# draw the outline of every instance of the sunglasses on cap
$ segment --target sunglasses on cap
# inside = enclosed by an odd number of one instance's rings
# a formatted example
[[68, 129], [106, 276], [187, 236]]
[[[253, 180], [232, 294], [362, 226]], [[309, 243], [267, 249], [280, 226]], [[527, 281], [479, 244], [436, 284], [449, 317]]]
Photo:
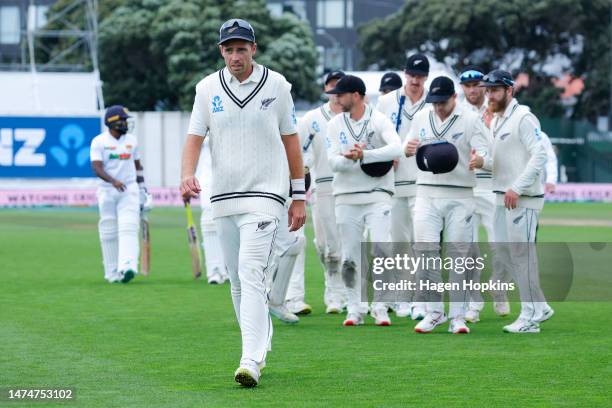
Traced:
[[462, 73], [461, 72], [460, 78], [460, 82], [477, 81], [479, 81], [483, 79], [484, 75], [483, 73], [475, 70], [469, 70]]
[[247, 21], [240, 19], [233, 19], [226, 21], [221, 27], [219, 31], [220, 35], [224, 30], [226, 30], [236, 25], [241, 28], [246, 29], [252, 32], [254, 32], [253, 28], [252, 27]]
[[496, 72], [493, 72], [486, 75], [482, 78], [482, 83], [490, 85], [503, 85], [509, 87], [514, 87], [514, 80]]

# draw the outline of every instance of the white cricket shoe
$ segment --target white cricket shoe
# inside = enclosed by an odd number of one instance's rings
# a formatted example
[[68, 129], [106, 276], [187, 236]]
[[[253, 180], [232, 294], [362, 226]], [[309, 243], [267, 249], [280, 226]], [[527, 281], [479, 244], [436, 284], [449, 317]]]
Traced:
[[234, 378], [236, 382], [245, 387], [254, 387], [258, 385], [260, 376], [260, 370], [259, 365], [254, 362], [250, 360], [246, 360], [240, 362], [240, 367], [235, 371]]
[[479, 320], [480, 322], [479, 315], [479, 311], [475, 309], [471, 309], [466, 312], [464, 317], [466, 322], [473, 323], [477, 323]]
[[426, 314], [424, 318], [415, 326], [415, 332], [420, 333], [431, 333], [435, 328], [441, 324], [445, 323], [448, 319], [446, 315], [442, 312], [432, 312]]
[[524, 319], [519, 318], [511, 324], [503, 327], [503, 331], [507, 333], [540, 333], [540, 328], [538, 323]]
[[395, 305], [394, 309], [396, 316], [402, 318], [411, 316], [412, 305], [408, 302], [399, 302]]
[[296, 315], [307, 315], [311, 313], [312, 311], [312, 307], [304, 302], [300, 300], [293, 300], [295, 301], [290, 301], [286, 303], [287, 307], [288, 310], [292, 313]]
[[548, 320], [554, 315], [554, 311], [551, 307], [547, 305], [546, 309], [540, 315], [533, 319], [533, 321], [537, 323], [541, 323]]
[[419, 320], [423, 320], [427, 314], [424, 307], [420, 304], [414, 304], [414, 302], [411, 308], [411, 316], [412, 320], [418, 321]]
[[363, 314], [359, 313], [348, 313], [346, 318], [343, 323], [343, 326], [354, 326], [363, 325], [364, 323], [364, 319]]
[[391, 321], [390, 319], [386, 308], [379, 308], [375, 309], [372, 309], [370, 312], [371, 317], [375, 319], [375, 324], [378, 326], [389, 326], [391, 325]]
[[453, 318], [450, 323], [448, 331], [454, 334], [469, 334], [470, 330], [467, 326], [465, 320], [461, 318]]
[[330, 303], [326, 308], [326, 313], [329, 314], [338, 314], [342, 313], [343, 309], [342, 305], [338, 302], [330, 302]]
[[501, 302], [494, 302], [494, 310], [497, 315], [503, 317], [508, 316], [510, 313], [510, 306], [509, 302], [505, 301]]
[[270, 314], [278, 319], [283, 322], [290, 324], [294, 324], [299, 322], [299, 317], [293, 313], [292, 313], [283, 305], [277, 305], [269, 304], [269, 310]]

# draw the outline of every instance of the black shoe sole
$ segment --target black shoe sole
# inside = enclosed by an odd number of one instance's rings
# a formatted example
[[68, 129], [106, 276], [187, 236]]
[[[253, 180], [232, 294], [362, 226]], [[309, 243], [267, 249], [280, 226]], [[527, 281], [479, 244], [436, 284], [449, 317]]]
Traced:
[[135, 276], [135, 275], [134, 271], [130, 270], [129, 270], [125, 272], [122, 280], [120, 281], [123, 283], [127, 283], [131, 281]]

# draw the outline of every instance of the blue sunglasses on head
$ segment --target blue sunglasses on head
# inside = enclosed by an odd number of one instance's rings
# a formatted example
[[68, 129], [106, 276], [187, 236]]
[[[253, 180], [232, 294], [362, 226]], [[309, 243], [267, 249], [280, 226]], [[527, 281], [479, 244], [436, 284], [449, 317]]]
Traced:
[[478, 71], [474, 70], [470, 70], [463, 72], [460, 76], [460, 82], [477, 81], [481, 81], [484, 76], [484, 74]]

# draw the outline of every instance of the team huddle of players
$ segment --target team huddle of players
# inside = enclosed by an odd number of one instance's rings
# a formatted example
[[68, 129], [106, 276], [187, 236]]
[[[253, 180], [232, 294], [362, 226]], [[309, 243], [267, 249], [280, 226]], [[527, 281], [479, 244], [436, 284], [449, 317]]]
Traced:
[[[336, 70], [326, 75], [324, 89], [329, 98], [328, 102], [306, 113], [297, 123], [304, 160], [311, 181], [310, 196], [316, 247], [325, 275], [324, 300], [327, 314], [347, 312], [344, 326], [362, 325], [368, 312], [378, 326], [391, 325], [389, 309], [399, 317], [410, 317], [417, 322], [415, 332], [427, 333], [448, 320], [450, 333], [469, 333], [468, 323], [478, 323], [484, 303], [481, 291], [451, 291], [448, 315], [439, 292], [418, 291], [398, 302], [373, 301], [370, 305], [361, 297], [361, 242], [369, 237], [372, 242], [414, 243], [409, 249], [430, 255], [439, 254], [439, 247], [428, 243], [451, 242], [457, 256], [469, 254], [475, 247], [456, 244], [478, 242], [479, 225], [484, 225], [489, 242], [534, 242], [538, 214], [543, 204], [544, 187], [553, 188], [556, 177], [556, 160], [547, 136], [541, 132], [538, 118], [513, 98], [513, 80], [508, 72], [496, 70], [486, 75], [476, 66], [468, 66], [459, 74], [465, 100], [459, 101], [451, 79], [443, 76], [433, 79], [428, 93], [424, 87], [430, 71], [427, 56], [416, 54], [407, 59], [404, 86], [398, 74], [388, 73], [381, 80], [381, 95], [375, 107], [367, 103], [363, 80]], [[267, 279], [270, 314], [285, 322], [294, 323], [312, 310], [304, 298], [304, 258], [306, 244], [303, 228], [290, 234], [281, 221], [275, 260]], [[497, 282], [515, 281], [523, 300], [519, 319], [503, 328], [507, 332], [520, 333], [539, 332], [539, 324], [552, 316], [553, 310], [546, 302], [539, 286], [537, 263], [531, 258], [510, 252], [511, 248], [496, 255], [491, 280]], [[202, 232], [209, 283], [221, 283], [228, 279], [210, 215], [210, 204], [205, 183], [202, 187], [201, 202], [203, 207]], [[497, 315], [504, 316], [511, 313], [506, 291], [493, 291], [493, 306]], [[435, 283], [442, 281], [440, 269], [419, 270], [415, 278]], [[208, 147], [205, 141], [199, 172], [210, 176]], [[466, 280], [468, 275], [450, 273], [449, 280]], [[480, 281], [479, 270], [474, 270], [468, 279]]]

